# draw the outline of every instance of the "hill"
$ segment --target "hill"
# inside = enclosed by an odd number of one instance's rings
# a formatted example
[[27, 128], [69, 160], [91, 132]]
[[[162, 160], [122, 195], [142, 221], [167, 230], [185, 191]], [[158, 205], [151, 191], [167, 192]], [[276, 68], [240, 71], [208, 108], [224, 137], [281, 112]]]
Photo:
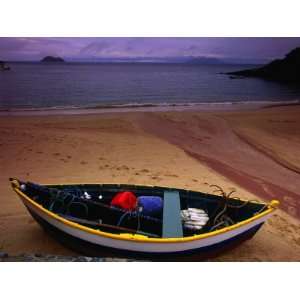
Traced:
[[226, 73], [226, 74], [231, 75], [247, 77], [255, 77], [278, 81], [283, 82], [300, 82], [300, 47], [294, 49], [290, 52], [282, 59], [277, 59], [262, 67]]

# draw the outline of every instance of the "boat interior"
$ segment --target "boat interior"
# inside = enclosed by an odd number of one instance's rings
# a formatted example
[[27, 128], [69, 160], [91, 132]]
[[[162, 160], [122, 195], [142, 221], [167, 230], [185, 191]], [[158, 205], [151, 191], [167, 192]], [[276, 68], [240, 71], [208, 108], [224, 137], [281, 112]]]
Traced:
[[[232, 197], [232, 193], [227, 195], [218, 187], [214, 186], [222, 195], [208, 194], [199, 192], [180, 189], [146, 186], [107, 184], [56, 185], [39, 185], [28, 182], [24, 183], [20, 182], [20, 186], [26, 188], [20, 188], [27, 196], [48, 210], [68, 220], [88, 227], [106, 232], [118, 234], [123, 233], [139, 234], [154, 238], [185, 237], [196, 235], [220, 229], [237, 223], [252, 217], [261, 212], [267, 209], [267, 205], [254, 202], [245, 201]], [[128, 211], [121, 208], [112, 206], [111, 201], [116, 194], [123, 191], [131, 191], [136, 197], [145, 196], [156, 196], [161, 197], [163, 205], [163, 209], [154, 216], [148, 215], [138, 209], [132, 211]], [[207, 215], [207, 221], [201, 228], [196, 226], [192, 228], [183, 225], [182, 215], [181, 212], [192, 208], [200, 210]], [[89, 195], [88, 199], [83, 195]]]

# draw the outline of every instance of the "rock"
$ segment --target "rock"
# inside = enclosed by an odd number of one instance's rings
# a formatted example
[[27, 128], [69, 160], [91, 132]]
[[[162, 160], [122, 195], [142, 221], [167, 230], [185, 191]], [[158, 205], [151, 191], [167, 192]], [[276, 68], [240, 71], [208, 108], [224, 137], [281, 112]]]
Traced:
[[10, 68], [4, 61], [0, 61], [0, 71], [5, 71], [10, 70]]
[[60, 63], [65, 62], [64, 59], [60, 58], [62, 57], [47, 56], [45, 57], [41, 60], [41, 62], [52, 63]]
[[16, 256], [11, 256], [4, 252], [0, 252], [0, 262], [125, 262], [138, 261], [134, 259], [121, 258], [115, 257], [98, 257], [78, 256], [69, 256], [55, 255], [33, 254], [24, 254]]
[[226, 73], [226, 74], [230, 75], [248, 77], [254, 77], [272, 80], [283, 82], [300, 82], [300, 47], [293, 50], [286, 55], [284, 59], [277, 59], [262, 67]]

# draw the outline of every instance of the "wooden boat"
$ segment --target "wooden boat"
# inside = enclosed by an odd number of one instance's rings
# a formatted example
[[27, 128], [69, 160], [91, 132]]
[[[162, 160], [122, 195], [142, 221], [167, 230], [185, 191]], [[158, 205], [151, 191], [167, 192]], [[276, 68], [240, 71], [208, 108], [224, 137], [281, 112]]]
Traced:
[[[217, 190], [222, 192], [222, 196], [166, 187], [113, 184], [39, 185], [29, 182], [22, 182], [16, 179], [10, 179], [13, 190], [17, 193], [32, 216], [45, 230], [61, 242], [76, 251], [87, 255], [98, 256], [105, 250], [115, 253], [138, 256], [148, 256], [161, 259], [166, 255], [179, 255], [191, 253], [196, 253], [199, 258], [210, 257], [231, 248], [252, 237], [271, 215], [279, 204], [276, 199], [267, 204], [250, 201], [245, 201], [232, 197], [232, 193], [227, 195], [217, 186]], [[137, 210], [130, 212], [110, 205], [112, 197], [120, 191], [130, 191], [136, 195], [160, 196], [163, 200], [163, 209], [161, 215], [155, 216], [148, 216]], [[201, 211], [207, 214], [206, 221], [200, 227], [190, 228], [184, 225], [183, 212], [189, 209]], [[89, 195], [88, 199], [83, 195]]]

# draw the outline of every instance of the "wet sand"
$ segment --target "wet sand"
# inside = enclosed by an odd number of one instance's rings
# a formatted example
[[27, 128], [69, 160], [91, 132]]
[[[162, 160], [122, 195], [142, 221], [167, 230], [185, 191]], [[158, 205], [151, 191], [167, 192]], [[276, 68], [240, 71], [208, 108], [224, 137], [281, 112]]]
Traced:
[[300, 195], [299, 187], [300, 183], [299, 169], [300, 165], [300, 106], [281, 107], [262, 109], [246, 112], [237, 112], [207, 113], [191, 112], [151, 114], [144, 115], [142, 125], [145, 130], [183, 149], [186, 153], [254, 194], [262, 199], [267, 200], [279, 198], [282, 202], [282, 208], [296, 218], [300, 219], [300, 207], [299, 203]]
[[300, 125], [300, 106], [288, 106], [245, 111], [231, 111], [199, 112], [195, 111], [153, 112], [135, 112], [80, 115], [24, 116], [1, 116], [0, 121], [0, 233], [0, 249], [14, 255], [22, 253], [40, 253], [58, 255], [75, 254], [46, 235], [29, 215], [8, 184], [8, 176], [43, 183], [92, 182], [110, 182], [167, 185], [182, 188], [211, 192], [210, 184], [218, 184], [227, 191], [236, 190], [236, 196], [247, 199], [260, 199], [266, 201], [273, 199], [281, 200], [281, 207], [256, 236], [239, 247], [216, 258], [217, 261], [300, 261], [300, 177], [299, 173]]

